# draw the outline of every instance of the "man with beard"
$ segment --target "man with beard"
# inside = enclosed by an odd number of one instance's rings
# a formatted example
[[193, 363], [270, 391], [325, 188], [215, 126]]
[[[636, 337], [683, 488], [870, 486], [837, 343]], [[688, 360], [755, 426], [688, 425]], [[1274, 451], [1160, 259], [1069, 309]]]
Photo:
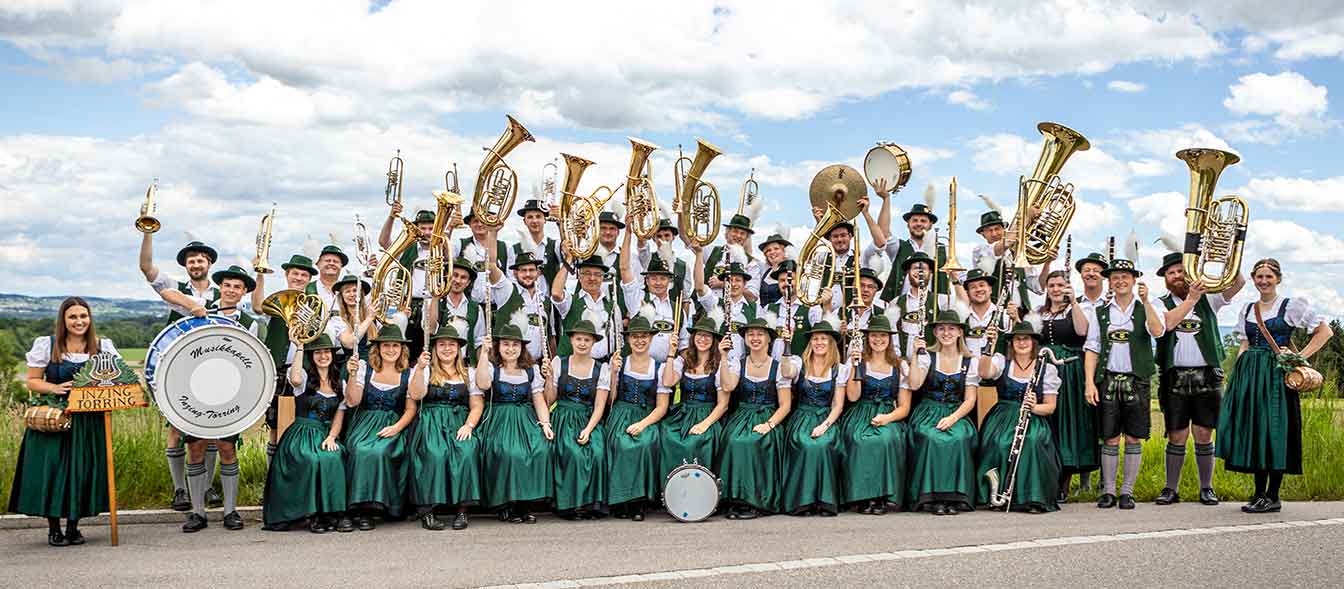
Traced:
[[[625, 310], [635, 310], [627, 314], [632, 316], [646, 306], [654, 312], [650, 321], [655, 331], [648, 351], [653, 358], [666, 358], [670, 349], [680, 349], [681, 333], [672, 333], [678, 299], [672, 296], [671, 288], [674, 275], [669, 263], [673, 261], [671, 242], [661, 242], [659, 251], [651, 255], [643, 275], [643, 282], [637, 281], [628, 255], [619, 258], [619, 268], [621, 275], [621, 294]], [[626, 228], [622, 247], [625, 252], [630, 249], [633, 231]], [[688, 313], [682, 325], [683, 333], [688, 333], [690, 317]]]
[[[934, 247], [932, 229], [939, 219], [934, 213], [934, 189], [931, 184], [926, 190], [923, 203], [914, 203], [902, 217], [906, 224], [909, 237], [905, 239], [888, 239], [885, 244], [885, 250], [892, 263], [881, 297], [883, 301], [888, 302], [909, 291], [909, 282], [905, 280], [904, 261], [919, 250], [932, 257]], [[937, 251], [939, 266], [945, 265], [947, 261], [946, 246], [938, 246]], [[942, 274], [938, 279], [939, 292], [949, 292], [948, 277]], [[883, 211], [889, 209], [889, 193], [879, 190], [878, 195], [883, 198]], [[889, 235], [891, 231], [883, 229]]]
[[530, 251], [533, 259], [542, 261], [541, 274], [538, 280], [540, 291], [549, 292], [549, 285], [554, 278], [560, 263], [558, 240], [545, 236], [545, 227], [547, 220], [547, 212], [541, 200], [533, 199], [525, 202], [517, 212], [518, 216], [522, 218], [524, 227], [520, 232], [520, 241], [512, 246], [512, 256], [517, 257], [524, 251]]
[[[220, 297], [220, 290], [209, 281], [210, 266], [217, 261], [218, 255], [215, 249], [199, 241], [191, 241], [178, 252], [176, 258], [177, 263], [186, 270], [189, 280], [184, 282], [171, 278], [153, 263], [152, 233], [143, 233], [139, 255], [139, 268], [153, 289], [169, 307], [167, 322], [168, 326], [189, 315], [203, 318], [208, 313], [207, 306], [216, 303]], [[174, 489], [171, 507], [178, 512], [192, 509], [187, 489], [186, 466], [186, 450], [182, 447], [181, 432], [169, 425], [165, 453]], [[217, 459], [216, 452], [208, 452], [205, 460], [212, 473]]]
[[[264, 419], [269, 431], [269, 438], [266, 450], [268, 465], [277, 448], [278, 404], [278, 397], [292, 395], [285, 377], [297, 353], [297, 349], [290, 340], [286, 321], [279, 317], [269, 316], [266, 329], [264, 343], [271, 354], [276, 370], [276, 379], [271, 403]], [[301, 254], [295, 254], [286, 262], [281, 265], [287, 289], [310, 293], [316, 293], [312, 284], [312, 277], [318, 273], [310, 258]], [[261, 311], [265, 297], [265, 274], [257, 273], [250, 289], [252, 309]]]
[[467, 366], [475, 366], [479, 345], [483, 340], [485, 322], [480, 320], [483, 310], [481, 304], [471, 298], [469, 294], [477, 277], [474, 266], [460, 255], [454, 262], [449, 285], [449, 294], [439, 300], [437, 306], [431, 305], [429, 320], [430, 325], [442, 326], [457, 318], [463, 319], [468, 327], [467, 332], [471, 334], [473, 345], [463, 346]]
[[515, 276], [505, 284], [506, 277], [499, 268], [495, 256], [498, 248], [494, 247], [497, 230], [489, 229], [486, 233], [486, 244], [489, 288], [495, 318], [510, 318], [520, 308], [528, 321], [523, 333], [528, 353], [539, 363], [543, 360], [542, 342], [547, 332], [543, 329], [544, 319], [550, 315], [550, 309], [546, 299], [546, 292], [539, 288], [541, 261], [533, 257], [533, 252], [523, 250], [509, 266]]
[[1199, 502], [1205, 505], [1217, 505], [1219, 500], [1212, 487], [1214, 464], [1213, 431], [1218, 421], [1224, 377], [1221, 367], [1224, 353], [1217, 324], [1217, 311], [1231, 301], [1246, 283], [1239, 273], [1230, 287], [1220, 293], [1207, 293], [1205, 287], [1197, 281], [1192, 284], [1185, 274], [1181, 253], [1166, 254], [1157, 273], [1164, 278], [1168, 293], [1153, 302], [1153, 306], [1165, 312], [1164, 321], [1167, 332], [1157, 340], [1156, 362], [1159, 369], [1159, 405], [1163, 413], [1168, 442], [1165, 455], [1166, 484], [1155, 502], [1160, 506], [1180, 502], [1179, 484], [1186, 453], [1188, 438], [1193, 428], [1197, 468], [1200, 485]]
[[[854, 252], [854, 226], [849, 220], [836, 224], [825, 236], [836, 253], [831, 270], [835, 274], [832, 284], [840, 286], [840, 295], [832, 304], [841, 306], [836, 310], [843, 323], [849, 320], [849, 302], [859, 296], [854, 287], [854, 257], [886, 248], [887, 234], [868, 211], [869, 199], [865, 197], [858, 199], [857, 204], [869, 230], [869, 243], [862, 252]], [[814, 207], [812, 211], [815, 219], [819, 222], [824, 214], [824, 210]]]

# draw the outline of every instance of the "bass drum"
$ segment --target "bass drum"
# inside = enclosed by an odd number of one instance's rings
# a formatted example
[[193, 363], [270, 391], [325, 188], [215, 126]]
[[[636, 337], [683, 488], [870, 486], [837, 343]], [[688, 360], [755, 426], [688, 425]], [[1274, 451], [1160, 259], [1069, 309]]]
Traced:
[[910, 158], [904, 149], [893, 143], [879, 143], [866, 154], [864, 164], [864, 174], [869, 183], [876, 190], [878, 179], [886, 179], [886, 188], [889, 192], [894, 193], [901, 189], [908, 181], [912, 172]]
[[188, 317], [169, 325], [159, 333], [148, 348], [145, 363], [145, 380], [158, 408], [170, 424], [185, 434], [202, 439], [220, 439], [242, 433], [264, 416], [273, 393], [276, 371], [270, 352], [260, 340], [230, 318], [212, 315], [202, 318]]
[[697, 522], [708, 518], [716, 511], [721, 492], [719, 479], [708, 469], [698, 464], [684, 464], [671, 471], [665, 483], [663, 494], [664, 503], [669, 515], [682, 522]]

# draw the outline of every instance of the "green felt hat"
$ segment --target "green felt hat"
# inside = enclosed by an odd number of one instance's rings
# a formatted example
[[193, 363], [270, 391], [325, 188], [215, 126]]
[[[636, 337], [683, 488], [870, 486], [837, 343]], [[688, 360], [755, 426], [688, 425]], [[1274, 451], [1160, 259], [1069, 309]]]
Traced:
[[1157, 271], [1157, 275], [1162, 276], [1170, 266], [1183, 263], [1183, 254], [1178, 252], [1172, 252], [1167, 254], [1163, 257], [1161, 265]]
[[980, 225], [977, 229], [977, 232], [983, 231], [987, 228], [995, 225], [1004, 226], [1006, 227], [1006, 223], [1003, 220], [1001, 213], [996, 210], [991, 210], [981, 214], [980, 219]]
[[310, 258], [301, 254], [294, 254], [289, 261], [281, 265], [282, 269], [286, 271], [292, 268], [298, 268], [306, 271], [311, 275], [315, 275], [318, 273]]
[[538, 267], [542, 265], [541, 261], [536, 259], [532, 251], [523, 251], [515, 256], [514, 260], [509, 266], [509, 270], [515, 270], [521, 266], [530, 265], [534, 265]]
[[892, 325], [885, 313], [875, 313], [870, 316], [867, 326], [861, 330], [867, 333], [872, 332], [887, 333], [898, 333], [899, 329]]
[[187, 256], [192, 253], [201, 253], [207, 256], [211, 264], [217, 263], [218, 255], [215, 249], [199, 241], [192, 241], [187, 244], [177, 253], [176, 260], [179, 265], [185, 267]]
[[469, 274], [469, 282], [474, 282], [478, 275], [478, 273], [473, 262], [459, 255], [454, 261], [453, 267], [462, 269]]
[[433, 211], [425, 210], [418, 210], [415, 215], [414, 223], [418, 224], [423, 223], [431, 223], [435, 222], [435, 214]]
[[566, 337], [576, 334], [586, 334], [595, 338], [598, 342], [603, 338], [603, 334], [599, 333], [593, 323], [586, 319], [580, 319], [572, 326], [566, 330]]
[[340, 347], [325, 333], [319, 335], [317, 339], [310, 343], [304, 345], [304, 350], [308, 352], [327, 349], [337, 349]]
[[500, 322], [496, 324], [493, 336], [497, 340], [512, 340], [526, 342], [522, 329], [518, 326], [510, 322]]
[[679, 229], [670, 219], [664, 218], [660, 218], [658, 226], [659, 231], [666, 229], [672, 231], [674, 235], [680, 235]]
[[785, 247], [789, 247], [794, 245], [782, 235], [778, 233], [775, 233], [768, 236], [765, 241], [761, 243], [757, 248], [764, 252], [765, 247], [771, 244], [777, 243]]
[[1133, 261], [1121, 259], [1115, 259], [1102, 273], [1103, 276], [1109, 278], [1114, 272], [1126, 272], [1130, 273], [1136, 278], [1142, 276], [1142, 272], [1137, 269]]
[[411, 342], [404, 337], [401, 329], [396, 324], [388, 324], [381, 327], [375, 337], [370, 340], [373, 343], [392, 342], [396, 342], [405, 344]]
[[456, 340], [463, 345], [467, 344], [469, 340], [466, 334], [460, 334], [450, 321], [443, 324], [431, 335], [430, 340], [432, 342], [442, 339], [451, 339]]
[[786, 259], [779, 264], [778, 266], [771, 270], [770, 275], [773, 278], [778, 279], [779, 274], [786, 272], [796, 272], [797, 268], [797, 264], [794, 260]]
[[923, 215], [929, 217], [931, 223], [936, 224], [938, 219], [938, 218], [928, 206], [924, 203], [914, 203], [909, 211], [902, 216], [903, 220], [908, 221], [913, 215]]
[[1031, 322], [1027, 321], [1018, 321], [1005, 335], [1010, 337], [1020, 335], [1025, 335], [1033, 337], [1039, 341], [1042, 336]]
[[627, 226], [617, 216], [615, 212], [609, 211], [602, 211], [598, 217], [599, 224], [604, 223], [608, 223], [616, 225], [618, 229], [623, 229]]
[[883, 288], [884, 282], [883, 278], [878, 276], [875, 270], [867, 267], [861, 268], [859, 273], [860, 279], [869, 279], [875, 281], [879, 290]]
[[1097, 252], [1093, 252], [1088, 254], [1088, 255], [1075, 261], [1074, 266], [1075, 270], [1081, 273], [1082, 271], [1083, 264], [1088, 263], [1093, 263], [1101, 266], [1103, 271], [1107, 268], [1108, 264], [1106, 257], [1102, 254]]
[[715, 320], [706, 314], [694, 323], [689, 330], [691, 333], [698, 332], [703, 332], [718, 337], [722, 337], [722, 325], [718, 324]]
[[751, 218], [740, 214], [734, 214], [726, 224], [722, 225], [727, 228], [735, 228], [743, 230], [749, 233], [754, 233], [754, 229], [752, 227], [752, 222]]
[[939, 310], [933, 321], [929, 322], [932, 326], [943, 325], [954, 325], [965, 330], [966, 326], [959, 314], [953, 310]]
[[738, 327], [738, 334], [744, 337], [748, 329], [762, 329], [766, 331], [772, 339], [778, 335], [775, 327], [768, 324], [764, 318], [759, 316], [751, 319]]
[[216, 285], [220, 285], [224, 279], [233, 278], [239, 279], [243, 281], [248, 292], [253, 291], [256, 287], [256, 282], [244, 269], [236, 265], [232, 265], [225, 269], [214, 272], [211, 276], [212, 280]]
[[925, 262], [931, 270], [935, 264], [934, 260], [926, 253], [922, 251], [915, 251], [914, 253], [902, 261], [902, 271], [908, 273], [911, 265], [918, 262]]
[[822, 333], [832, 336], [838, 343], [841, 338], [841, 334], [837, 325], [826, 319], [822, 319], [812, 324], [808, 329], [804, 331], [804, 335], [810, 338], [812, 334]]
[[358, 282], [361, 286], [362, 294], [367, 295], [371, 289], [370, 283], [352, 274], [346, 274], [333, 285], [333, 289], [338, 292], [346, 285]]
[[661, 331], [654, 327], [651, 321], [643, 315], [637, 314], [627, 322], [625, 333], [629, 334], [644, 333], [657, 333]]
[[650, 261], [648, 267], [641, 273], [646, 276], [651, 275], [661, 275], [674, 276], [675, 274], [667, 261], [662, 260], [662, 257], [655, 251], [650, 257]]
[[319, 261], [322, 255], [330, 254], [338, 256], [341, 260], [341, 266], [343, 267], [347, 265], [349, 260], [348, 256], [336, 245], [326, 245], [321, 251], [318, 257]]
[[975, 268], [968, 271], [964, 280], [963, 281], [963, 286], [968, 286], [973, 282], [982, 280], [988, 282], [992, 288], [993, 286], [997, 284], [997, 279], [993, 273], [986, 273], [978, 268]]
[[592, 267], [600, 269], [605, 273], [608, 269], [608, 268], [601, 256], [595, 254], [577, 263], [576, 268]]
[[747, 272], [744, 265], [739, 262], [732, 262], [722, 266], [718, 274], [722, 278], [734, 275], [739, 275], [749, 279], [751, 278], [751, 274]]

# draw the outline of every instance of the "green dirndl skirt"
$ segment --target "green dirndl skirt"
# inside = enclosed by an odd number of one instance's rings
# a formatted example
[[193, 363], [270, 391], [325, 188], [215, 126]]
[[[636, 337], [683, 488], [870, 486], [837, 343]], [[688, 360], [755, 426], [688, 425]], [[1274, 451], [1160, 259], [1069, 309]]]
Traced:
[[909, 443], [907, 424], [903, 421], [890, 423], [880, 427], [872, 426], [870, 422], [877, 415], [891, 412], [893, 401], [880, 402], [870, 399], [862, 399], [849, 407], [839, 421], [839, 451], [841, 503], [845, 504], [868, 500], [883, 499], [904, 505], [905, 501], [906, 463]]
[[554, 457], [553, 477], [555, 509], [560, 511], [582, 509], [604, 510], [607, 503], [608, 467], [606, 453], [606, 429], [601, 423], [591, 432], [588, 444], [579, 445], [577, 438], [591, 417], [593, 408], [577, 402], [560, 399], [551, 413], [556, 445]]
[[[1018, 464], [1010, 509], [1019, 510], [1034, 507], [1048, 511], [1058, 511], [1057, 496], [1059, 484], [1060, 462], [1048, 421], [1045, 417], [1031, 415]], [[976, 482], [978, 482], [977, 504], [988, 504], [990, 499], [990, 486], [984, 474], [992, 468], [996, 468], [1000, 482], [1000, 491], [1007, 484], [1008, 460], [1017, 424], [1021, 402], [1000, 400], [991, 409], [982, 425]]]
[[972, 508], [976, 491], [975, 460], [977, 437], [972, 417], [963, 417], [946, 431], [939, 431], [935, 426], [941, 419], [955, 413], [961, 402], [941, 402], [930, 399], [924, 399], [917, 403], [910, 416], [911, 446], [908, 469], [909, 474], [908, 493], [914, 511], [930, 503], [939, 502], [955, 504], [960, 508]]
[[704, 433], [695, 436], [690, 433], [691, 428], [705, 419], [714, 409], [715, 403], [692, 401], [683, 401], [672, 409], [671, 414], [660, 423], [660, 485], [664, 485], [667, 477], [672, 470], [685, 464], [695, 463], [717, 473], [717, 466], [715, 459], [720, 450], [723, 429], [722, 420], [717, 421], [709, 426]]
[[[71, 413], [71, 429], [65, 432], [45, 433], [26, 429], [21, 443], [8, 505], [8, 512], [44, 517], [85, 518], [109, 511], [104, 417], [101, 412]], [[51, 406], [65, 407], [61, 399]]]
[[793, 408], [783, 428], [786, 436], [784, 471], [782, 490], [782, 509], [787, 513], [797, 513], [814, 508], [838, 514], [840, 500], [838, 444], [839, 436], [835, 427], [829, 427], [820, 437], [812, 438], [811, 431], [826, 419], [830, 412], [830, 406], [803, 405]]
[[617, 399], [607, 417], [606, 423], [609, 433], [606, 441], [607, 461], [609, 465], [608, 488], [608, 501], [612, 506], [634, 501], [653, 501], [659, 497], [663, 481], [659, 463], [660, 430], [657, 423], [645, 428], [637, 438], [624, 432], [628, 426], [646, 417], [652, 409]]
[[456, 435], [465, 422], [470, 410], [467, 406], [436, 402], [420, 405], [414, 432], [410, 441], [410, 501], [421, 513], [430, 511], [439, 506], [471, 506], [481, 502], [483, 489], [479, 433], [474, 432], [467, 440], [458, 441]]
[[346, 481], [345, 448], [339, 441], [337, 451], [322, 450], [321, 445], [328, 434], [331, 424], [299, 416], [279, 440], [267, 474], [263, 499], [263, 520], [266, 526], [299, 521], [316, 515], [342, 513], [348, 505]]
[[408, 469], [407, 439], [411, 433], [404, 431], [391, 438], [382, 438], [377, 435], [380, 430], [397, 422], [402, 417], [399, 413], [386, 410], [361, 410], [356, 408], [352, 426], [346, 438], [346, 464], [348, 504], [352, 507], [373, 507], [383, 509], [388, 517], [397, 518], [403, 516], [406, 499], [406, 485]]
[[1216, 451], [1228, 471], [1241, 472], [1272, 471], [1293, 474], [1302, 474], [1301, 409], [1299, 394], [1285, 387], [1283, 374], [1272, 351], [1267, 348], [1251, 347], [1237, 358], [1222, 404], [1217, 429]]
[[510, 503], [549, 500], [552, 495], [553, 444], [545, 438], [537, 422], [536, 412], [528, 401], [519, 403], [491, 402], [486, 412], [481, 442], [486, 506], [493, 508]]
[[768, 512], [779, 511], [782, 501], [782, 479], [784, 468], [784, 450], [787, 443], [784, 430], [777, 428], [763, 435], [755, 432], [752, 428], [767, 421], [776, 410], [776, 406], [741, 402], [733, 412], [724, 429], [722, 447], [718, 459], [724, 499]]
[[[1057, 366], [1061, 383], [1055, 411], [1049, 418], [1063, 473], [1086, 473], [1098, 469], [1100, 464], [1096, 408], [1086, 401], [1086, 380], [1082, 361], [1077, 361]], [[1082, 356], [1081, 349], [1056, 345], [1049, 345], [1060, 360]]]

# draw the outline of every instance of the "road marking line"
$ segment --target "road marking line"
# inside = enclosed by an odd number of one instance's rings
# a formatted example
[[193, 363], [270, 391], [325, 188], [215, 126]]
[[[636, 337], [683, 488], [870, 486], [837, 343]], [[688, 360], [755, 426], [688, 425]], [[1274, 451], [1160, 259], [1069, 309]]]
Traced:
[[1338, 525], [1344, 524], [1344, 517], [1318, 520], [1302, 520], [1153, 531], [1120, 533], [1108, 535], [1070, 536], [956, 547], [902, 550], [893, 552], [860, 554], [732, 565], [709, 568], [668, 570], [637, 574], [566, 579], [511, 585], [490, 586], [483, 589], [520, 589], [524, 587], [572, 587], [643, 583], [658, 581], [783, 571], [808, 568], [839, 566], [894, 560], [932, 558], [955, 555], [1006, 551], [1105, 542], [1121, 542], [1195, 535], [1213, 535], [1303, 527]]

